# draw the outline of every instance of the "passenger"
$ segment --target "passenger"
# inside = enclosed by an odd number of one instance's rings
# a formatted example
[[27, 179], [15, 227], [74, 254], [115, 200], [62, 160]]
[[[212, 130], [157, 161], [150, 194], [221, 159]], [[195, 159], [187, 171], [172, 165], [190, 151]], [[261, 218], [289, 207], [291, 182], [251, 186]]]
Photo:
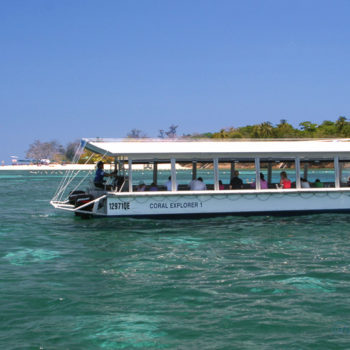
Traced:
[[189, 183], [190, 190], [194, 191], [207, 190], [207, 186], [206, 185], [201, 177], [197, 177], [199, 178], [196, 180], [191, 181], [190, 185]]
[[158, 191], [158, 186], [153, 182], [150, 186], [149, 191]]
[[94, 183], [95, 187], [104, 189], [109, 190], [111, 190], [112, 189], [110, 185], [108, 186], [105, 185], [105, 182], [104, 177], [108, 177], [117, 176], [117, 169], [115, 172], [109, 173], [104, 172], [104, 165], [103, 161], [99, 161], [97, 164], [97, 169], [95, 174]]
[[137, 192], [141, 192], [145, 191], [146, 187], [145, 183], [142, 181], [140, 181], [138, 185], [136, 190]]
[[300, 180], [301, 188], [310, 188], [310, 183], [306, 180], [308, 179], [302, 178]]
[[219, 180], [219, 190], [224, 190], [225, 188], [221, 180]]
[[319, 180], [321, 179], [316, 179], [314, 185], [316, 188], [323, 188], [324, 186], [324, 184]]
[[[167, 189], [167, 191], [172, 191], [172, 186], [171, 175], [170, 177], [169, 175], [168, 180], [165, 184], [165, 185]], [[178, 183], [176, 180], [176, 192], [178, 189]]]
[[237, 171], [234, 171], [234, 176], [231, 180], [230, 183], [230, 189], [242, 189], [243, 187], [243, 181], [238, 177], [239, 175], [239, 171], [235, 170]]
[[193, 185], [197, 180], [198, 179], [193, 179], [188, 185], [189, 190], [191, 190], [193, 186]]
[[283, 170], [280, 174], [281, 179], [280, 182], [280, 188], [287, 189], [291, 188], [291, 180], [287, 177], [287, 173], [284, 171]]
[[[260, 173], [260, 188], [263, 189], [268, 189], [268, 185], [267, 181], [264, 178], [264, 174], [262, 173]], [[256, 182], [252, 182], [254, 183], [251, 183], [251, 188], [256, 188]]]

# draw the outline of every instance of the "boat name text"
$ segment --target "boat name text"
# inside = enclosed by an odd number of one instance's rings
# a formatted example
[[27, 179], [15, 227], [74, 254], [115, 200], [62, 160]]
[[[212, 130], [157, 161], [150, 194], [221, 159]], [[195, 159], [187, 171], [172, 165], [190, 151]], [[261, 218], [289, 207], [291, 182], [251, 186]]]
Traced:
[[170, 203], [164, 202], [158, 203], [160, 202], [156, 202], [154, 203], [150, 203], [149, 207], [151, 208], [149, 209], [175, 209], [194, 208], [198, 208], [203, 206], [201, 202], [182, 202]]

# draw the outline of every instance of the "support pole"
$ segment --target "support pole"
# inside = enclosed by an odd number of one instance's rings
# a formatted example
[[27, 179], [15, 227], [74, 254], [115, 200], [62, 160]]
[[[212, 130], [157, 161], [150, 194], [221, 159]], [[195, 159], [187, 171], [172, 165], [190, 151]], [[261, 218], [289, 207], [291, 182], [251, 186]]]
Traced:
[[195, 180], [197, 177], [197, 161], [193, 161], [192, 164], [192, 180]]
[[129, 188], [129, 192], [133, 192], [133, 188], [132, 171], [132, 160], [130, 159], [128, 159], [128, 174]]
[[230, 180], [233, 178], [235, 170], [235, 162], [233, 161], [231, 161], [230, 177]]
[[171, 158], [171, 180], [172, 184], [171, 185], [172, 191], [176, 191], [176, 160], [175, 158]]
[[217, 191], [219, 190], [219, 168], [218, 163], [219, 165], [219, 160], [218, 158], [214, 158], [213, 160], [214, 170], [214, 190]]
[[339, 162], [339, 178], [340, 186], [342, 181], [343, 176], [343, 172], [344, 164], [343, 162]]
[[272, 164], [273, 164], [270, 160], [268, 163], [268, 171], [267, 180], [268, 184], [271, 184], [272, 182]]
[[306, 179], [308, 179], [308, 170], [309, 166], [308, 163], [304, 163], [304, 172], [303, 177]]
[[[296, 188], [299, 189], [301, 188], [300, 173], [300, 158], [297, 157], [295, 160], [295, 166], [296, 182]], [[305, 176], [305, 165], [304, 167], [304, 178]]]
[[157, 177], [158, 163], [155, 161], [153, 164], [153, 183], [157, 184]]
[[339, 157], [337, 156], [335, 157], [334, 158], [334, 162], [335, 178], [335, 188], [339, 188], [340, 186], [340, 176], [339, 161]]
[[255, 160], [255, 164], [256, 180], [256, 189], [259, 190], [261, 189], [260, 174], [260, 158], [256, 157]]
[[118, 166], [118, 161], [116, 156], [114, 159], [114, 171], [119, 171]]

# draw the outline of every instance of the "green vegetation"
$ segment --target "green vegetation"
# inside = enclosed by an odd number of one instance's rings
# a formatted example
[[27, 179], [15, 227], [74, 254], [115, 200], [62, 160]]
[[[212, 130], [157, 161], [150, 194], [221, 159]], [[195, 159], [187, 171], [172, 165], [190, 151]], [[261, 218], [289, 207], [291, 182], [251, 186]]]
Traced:
[[194, 138], [211, 138], [218, 139], [216, 138], [224, 139], [228, 138], [232, 139], [239, 138], [251, 139], [294, 138], [346, 138], [350, 137], [350, 123], [346, 117], [341, 116], [334, 122], [327, 120], [320, 125], [307, 121], [300, 123], [299, 128], [295, 128], [284, 119], [282, 120], [276, 126], [269, 122], [265, 122], [258, 124], [245, 126], [236, 128], [232, 127], [226, 128], [214, 133], [195, 134], [187, 135], [187, 137]]

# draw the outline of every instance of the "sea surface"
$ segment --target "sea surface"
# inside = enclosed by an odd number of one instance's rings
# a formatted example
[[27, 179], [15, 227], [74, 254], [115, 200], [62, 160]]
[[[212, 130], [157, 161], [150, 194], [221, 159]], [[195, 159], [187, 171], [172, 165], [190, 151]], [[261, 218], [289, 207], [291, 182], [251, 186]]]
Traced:
[[[226, 217], [190, 220], [166, 220], [111, 218], [85, 220], [68, 213], [54, 210], [49, 203], [63, 175], [59, 173], [2, 172], [0, 174], [0, 349], [12, 350], [23, 349], [289, 349], [350, 349], [350, 216], [345, 214], [331, 214], [285, 217], [256, 216], [246, 217]], [[151, 172], [140, 174], [144, 178], [151, 178]]]

